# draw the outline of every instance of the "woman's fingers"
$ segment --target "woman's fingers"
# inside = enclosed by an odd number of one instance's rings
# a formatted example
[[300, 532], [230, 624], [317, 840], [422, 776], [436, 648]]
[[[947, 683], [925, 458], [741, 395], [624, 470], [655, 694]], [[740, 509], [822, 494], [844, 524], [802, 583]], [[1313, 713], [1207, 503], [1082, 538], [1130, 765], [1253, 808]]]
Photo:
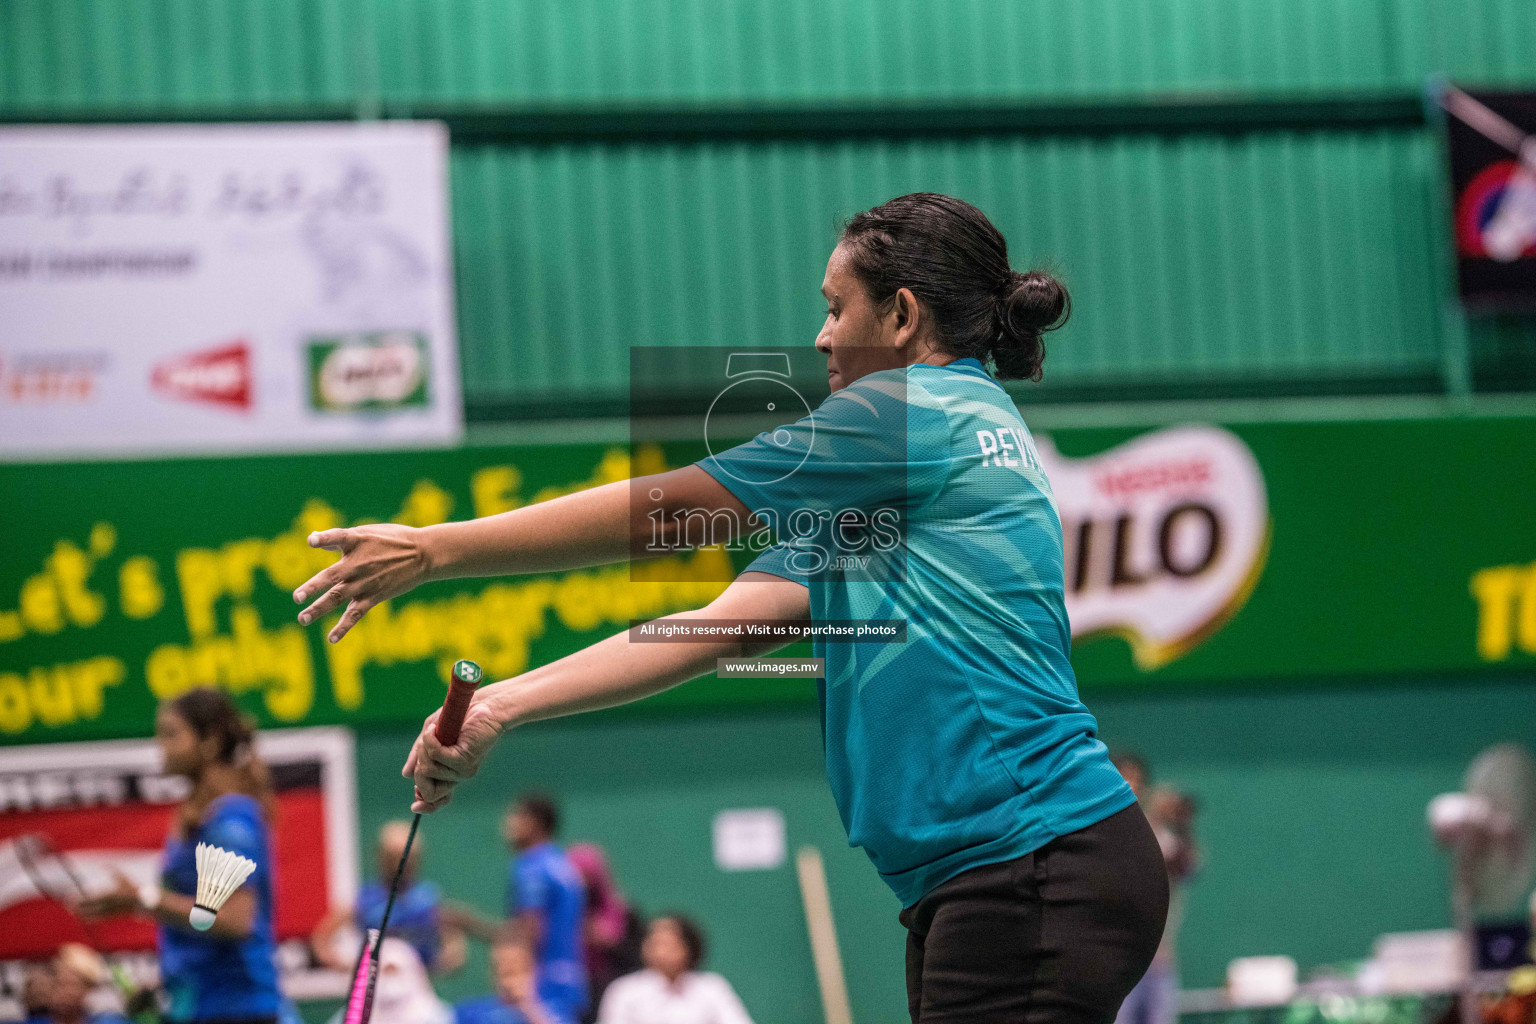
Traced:
[[344, 585], [338, 583], [327, 591], [308, 608], [301, 612], [298, 618], [301, 624], [308, 624], [317, 620], [322, 616], [331, 612], [349, 600], [353, 595], [349, 594]]
[[429, 780], [418, 781], [411, 810], [421, 813], [429, 813], [443, 806], [451, 799], [454, 783]]
[[433, 732], [436, 722], [441, 714], [441, 709], [433, 712], [426, 718], [422, 732], [414, 743], [402, 771], [403, 777], [409, 778], [414, 775], [417, 765], [422, 763], [425, 756], [424, 746], [427, 736]]
[[293, 595], [295, 602], [301, 604], [307, 599], [315, 595], [323, 593], [342, 581], [345, 563], [344, 559], [327, 567], [316, 574], [294, 591]]
[[487, 711], [476, 714], [476, 705], [472, 703], [469, 718], [457, 744], [447, 748], [436, 739], [435, 731], [442, 710], [435, 712], [426, 719], [422, 730], [415, 742], [402, 770], [402, 774], [413, 779], [416, 791], [413, 811], [429, 813], [448, 803], [454, 786], [476, 774], [482, 760], [499, 735], [499, 730], [486, 724]]
[[430, 746], [424, 748], [422, 757], [417, 759], [413, 776], [416, 780], [428, 779], [438, 781], [458, 782], [472, 777], [478, 771], [478, 765], [474, 759], [454, 750], [437, 745], [434, 751]]
[[397, 524], [372, 524], [358, 527], [321, 531], [310, 534], [309, 543], [313, 547], [342, 552], [342, 558], [314, 575], [292, 593], [299, 604], [312, 599], [314, 603], [300, 613], [297, 619], [306, 626], [345, 606], [341, 620], [331, 631], [328, 638], [332, 643], [339, 641], [375, 605], [414, 588], [426, 575], [426, 559], [421, 548], [417, 529]]
[[350, 548], [353, 537], [353, 531], [345, 528], [336, 528], [310, 533], [308, 540], [310, 546], [335, 551], [345, 551]]
[[328, 636], [329, 642], [335, 643], [345, 636], [356, 623], [377, 603], [370, 598], [360, 597], [352, 600], [338, 624], [333, 628]]

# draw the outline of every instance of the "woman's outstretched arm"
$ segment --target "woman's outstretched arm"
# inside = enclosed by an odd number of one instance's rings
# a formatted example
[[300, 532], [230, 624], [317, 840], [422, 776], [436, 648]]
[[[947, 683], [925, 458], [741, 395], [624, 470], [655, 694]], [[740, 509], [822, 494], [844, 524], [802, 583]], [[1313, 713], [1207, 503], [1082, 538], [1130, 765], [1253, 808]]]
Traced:
[[[422, 528], [385, 524], [321, 531], [309, 536], [311, 546], [341, 552], [342, 558], [299, 587], [293, 595], [297, 604], [314, 601], [297, 616], [305, 625], [346, 604], [346, 610], [327, 638], [336, 643], [373, 607], [431, 580], [558, 571], [624, 561], [653, 541], [650, 532], [655, 521], [668, 524], [673, 535], [684, 511], [727, 512], [745, 529], [750, 516], [744, 504], [697, 465], [665, 473], [613, 483], [489, 517]], [[645, 508], [632, 508], [631, 493], [644, 495]], [[648, 513], [664, 512], [656, 521]]]
[[[516, 725], [609, 707], [641, 699], [713, 670], [720, 657], [740, 657], [766, 653], [785, 645], [784, 641], [752, 642], [725, 638], [703, 642], [631, 642], [627, 630], [568, 656], [508, 680], [481, 688], [470, 707], [457, 745], [443, 748], [433, 734], [438, 712], [428, 717], [402, 772], [415, 780], [417, 795], [414, 811], [431, 812], [450, 800], [453, 785], [472, 776], [501, 735]], [[714, 620], [806, 620], [810, 613], [807, 587], [764, 573], [743, 573], [721, 596], [704, 609], [669, 616], [659, 621]]]

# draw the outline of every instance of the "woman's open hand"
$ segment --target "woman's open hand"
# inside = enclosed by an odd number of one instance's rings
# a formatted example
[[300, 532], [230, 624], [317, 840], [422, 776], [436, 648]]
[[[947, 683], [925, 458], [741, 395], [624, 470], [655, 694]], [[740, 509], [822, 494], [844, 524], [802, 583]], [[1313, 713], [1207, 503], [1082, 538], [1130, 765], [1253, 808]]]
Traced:
[[337, 642], [374, 606], [410, 590], [427, 579], [431, 562], [424, 548], [421, 529], [395, 524], [380, 524], [318, 531], [309, 535], [310, 546], [341, 552], [342, 559], [313, 576], [293, 593], [298, 604], [319, 597], [297, 616], [306, 625], [346, 603], [346, 611], [328, 635], [329, 642]]
[[135, 912], [140, 909], [137, 886], [117, 868], [112, 869], [113, 886], [109, 889], [74, 903], [71, 908], [76, 915], [88, 921], [94, 921], [113, 916]]
[[441, 710], [435, 712], [427, 718], [402, 771], [403, 776], [414, 779], [416, 790], [412, 812], [430, 813], [449, 802], [455, 784], [476, 775], [482, 761], [500, 737], [506, 727], [487, 700], [478, 698], [469, 705], [457, 744], [444, 747], [436, 738], [435, 729]]

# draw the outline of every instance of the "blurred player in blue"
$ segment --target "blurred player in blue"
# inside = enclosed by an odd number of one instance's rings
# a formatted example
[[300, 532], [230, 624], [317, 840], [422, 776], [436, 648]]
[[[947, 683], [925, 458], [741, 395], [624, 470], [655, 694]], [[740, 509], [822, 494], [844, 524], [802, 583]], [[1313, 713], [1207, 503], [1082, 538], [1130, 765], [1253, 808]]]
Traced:
[[559, 824], [556, 804], [543, 794], [525, 794], [509, 808], [503, 822], [504, 838], [516, 854], [508, 872], [506, 910], [537, 950], [539, 994], [546, 1004], [566, 1018], [576, 1020], [588, 1004], [588, 983], [583, 945], [586, 894], [580, 876], [555, 840]]
[[[1040, 379], [1047, 334], [1069, 315], [1067, 290], [1048, 272], [1012, 270], [1004, 237], [980, 210], [951, 196], [915, 192], [852, 217], [828, 261], [821, 288], [827, 313], [813, 345], [825, 357], [830, 395], [807, 415], [684, 468], [576, 493], [483, 519], [418, 529], [394, 524], [325, 531], [310, 542], [343, 552], [342, 559], [297, 590], [296, 600], [318, 599], [301, 620], [347, 605], [331, 636], [337, 639], [374, 605], [429, 579], [573, 569], [770, 532], [777, 538], [705, 609], [667, 618], [681, 628], [691, 620], [901, 621], [906, 635], [895, 643], [816, 638], [826, 774], [851, 844], [863, 848], [901, 904], [909, 1012], [915, 1024], [1010, 1021], [1108, 1024], [1153, 957], [1168, 908], [1168, 882], [1157, 840], [1080, 699], [1071, 663], [1061, 519], [1032, 437], [1002, 380]], [[456, 746], [446, 749], [425, 730], [404, 767], [417, 783], [419, 812], [441, 807], [504, 733], [520, 724], [630, 702], [715, 670], [720, 657], [758, 656], [785, 645], [743, 630], [737, 635], [701, 635], [685, 643], [636, 643], [626, 631], [565, 658], [479, 690]]]
[[575, 1018], [544, 998], [533, 939], [524, 923], [514, 921], [498, 930], [492, 944], [490, 961], [495, 993], [461, 1002], [454, 1008], [455, 1024], [574, 1024]]
[[[468, 952], [464, 927], [460, 926], [464, 916], [457, 908], [446, 903], [437, 884], [419, 877], [425, 842], [418, 836], [404, 865], [390, 921], [389, 936], [409, 942], [425, 969], [434, 974], [449, 974], [463, 966]], [[389, 896], [389, 882], [400, 865], [410, 830], [409, 822], [396, 820], [384, 823], [379, 832], [376, 850], [377, 875], [362, 885], [353, 907], [335, 907], [312, 931], [311, 944], [318, 958], [332, 968], [348, 974], [355, 966], [359, 946], [367, 928], [379, 928]], [[345, 934], [342, 929], [350, 921], [359, 931], [347, 941], [339, 941]]]
[[[234, 1023], [275, 1024], [284, 1011], [274, 958], [273, 862], [270, 833], [273, 794], [266, 768], [254, 753], [254, 732], [232, 700], [222, 691], [199, 687], [161, 705], [157, 713], [155, 737], [166, 773], [187, 779], [191, 793], [179, 806], [163, 850], [161, 879], [141, 890], [121, 875], [115, 890], [83, 902], [77, 910], [88, 919], [131, 912], [151, 916], [156, 923], [161, 977], [167, 1003], [163, 1019], [174, 1024]], [[253, 860], [257, 868], [223, 905], [208, 932], [194, 931], [188, 920], [197, 886], [195, 847], [200, 843], [212, 844]]]

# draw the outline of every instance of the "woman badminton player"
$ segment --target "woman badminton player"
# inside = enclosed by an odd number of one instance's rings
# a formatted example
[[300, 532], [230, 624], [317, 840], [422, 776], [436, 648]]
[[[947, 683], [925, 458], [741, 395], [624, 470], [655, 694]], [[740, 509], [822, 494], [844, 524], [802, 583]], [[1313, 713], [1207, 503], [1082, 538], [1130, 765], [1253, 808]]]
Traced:
[[[156, 921], [161, 980], [169, 1002], [163, 1019], [181, 1024], [276, 1024], [281, 1008], [274, 954], [273, 885], [268, 825], [273, 797], [266, 769], [254, 753], [252, 730], [228, 695], [218, 690], [199, 687], [161, 705], [156, 716], [156, 738], [167, 774], [183, 776], [191, 783], [191, 794], [180, 804], [164, 848], [161, 883], [141, 890], [121, 877], [116, 891], [82, 902], [78, 911], [87, 918], [134, 912], [150, 915]], [[197, 888], [196, 846], [203, 841], [253, 860], [258, 865], [248, 880], [224, 902], [210, 930], [196, 932], [188, 922]]]
[[[1068, 315], [1067, 292], [1048, 274], [1010, 270], [1004, 238], [979, 210], [947, 195], [905, 195], [852, 218], [830, 257], [822, 288], [829, 309], [815, 347], [826, 356], [832, 394], [811, 415], [690, 467], [586, 491], [481, 520], [415, 529], [392, 524], [326, 531], [310, 540], [344, 556], [294, 593], [304, 622], [347, 604], [330, 636], [338, 640], [371, 607], [428, 579], [555, 570], [625, 560], [651, 520], [630, 514], [631, 485], [674, 521], [685, 511], [821, 525], [767, 550], [708, 608], [670, 619], [906, 620], [906, 641], [897, 645], [815, 641], [826, 672], [820, 687], [827, 775], [852, 844], [862, 847], [903, 904], [909, 1008], [914, 1022], [1027, 1021], [1109, 1022], [1154, 955], [1166, 915], [1168, 882], [1156, 839], [1097, 735], [1070, 666], [1060, 522], [1030, 435], [997, 378], [1039, 378], [1044, 336]], [[418, 786], [417, 810], [440, 808], [506, 730], [520, 724], [635, 700], [715, 669], [716, 657], [763, 653], [777, 646], [746, 643], [631, 643], [625, 633], [479, 692], [457, 745], [446, 749], [424, 730], [405, 767]], [[901, 541], [873, 563], [892, 572], [850, 572], [847, 561], [822, 558], [833, 539], [849, 547], [875, 536], [876, 514], [895, 510], [902, 525]]]

